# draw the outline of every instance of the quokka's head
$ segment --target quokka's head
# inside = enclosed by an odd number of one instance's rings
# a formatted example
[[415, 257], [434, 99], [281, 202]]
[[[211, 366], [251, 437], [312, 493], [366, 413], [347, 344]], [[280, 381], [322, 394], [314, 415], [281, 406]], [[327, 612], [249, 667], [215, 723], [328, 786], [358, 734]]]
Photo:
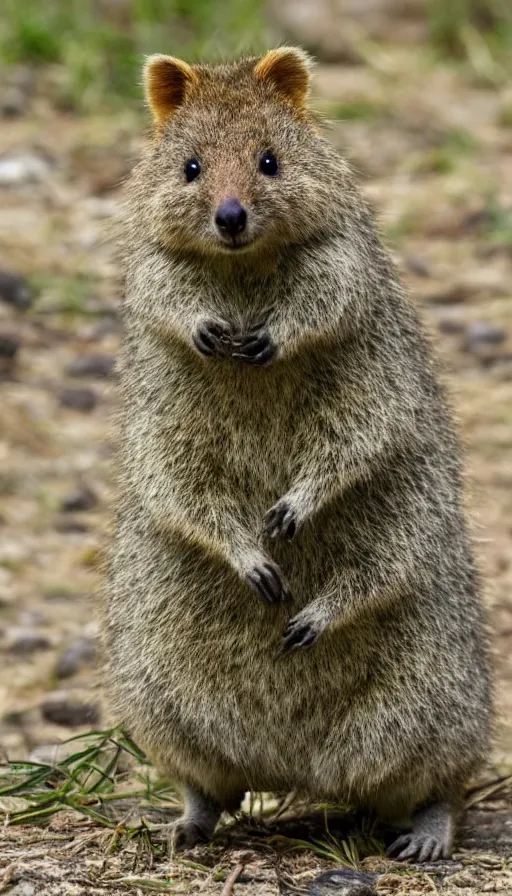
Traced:
[[154, 119], [155, 139], [145, 161], [138, 192], [139, 202], [143, 202], [154, 238], [169, 249], [238, 255], [304, 241], [328, 228], [341, 162], [319, 131], [318, 121], [308, 108], [311, 60], [301, 49], [282, 47], [261, 56], [226, 65], [192, 65], [172, 57], [157, 54], [148, 58], [144, 71], [146, 97]]

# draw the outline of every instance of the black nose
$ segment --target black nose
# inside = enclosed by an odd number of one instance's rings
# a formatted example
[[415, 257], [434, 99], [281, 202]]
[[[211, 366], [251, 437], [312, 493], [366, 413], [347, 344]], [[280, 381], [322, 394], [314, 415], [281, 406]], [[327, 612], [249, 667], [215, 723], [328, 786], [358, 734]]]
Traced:
[[247, 213], [245, 209], [236, 198], [227, 198], [218, 207], [215, 218], [215, 222], [218, 228], [223, 235], [227, 234], [233, 237], [245, 229], [247, 218]]

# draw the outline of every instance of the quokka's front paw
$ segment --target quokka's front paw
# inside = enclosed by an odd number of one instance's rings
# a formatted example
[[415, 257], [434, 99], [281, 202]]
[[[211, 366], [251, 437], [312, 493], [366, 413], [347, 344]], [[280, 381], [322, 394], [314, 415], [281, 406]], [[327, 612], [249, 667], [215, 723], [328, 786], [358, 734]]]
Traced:
[[296, 650], [310, 648], [315, 644], [325, 628], [325, 624], [315, 610], [307, 606], [295, 616], [290, 619], [285, 628], [283, 633], [282, 648], [284, 652], [291, 652]]
[[264, 533], [273, 540], [280, 536], [286, 539], [293, 539], [296, 534], [298, 527], [298, 521], [296, 511], [286, 499], [282, 498], [265, 514], [264, 521]]
[[233, 339], [232, 346], [232, 358], [251, 366], [265, 366], [273, 360], [277, 351], [277, 347], [272, 341], [269, 332], [264, 323], [259, 322], [246, 333], [236, 334]]
[[193, 342], [197, 350], [203, 355], [207, 357], [230, 357], [233, 350], [232, 342], [233, 338], [233, 326], [225, 320], [209, 318], [200, 321], [195, 330], [192, 337]]
[[251, 589], [257, 593], [266, 600], [269, 604], [291, 601], [292, 597], [288, 586], [281, 571], [278, 566], [269, 560], [266, 560], [254, 565], [246, 574], [246, 580]]

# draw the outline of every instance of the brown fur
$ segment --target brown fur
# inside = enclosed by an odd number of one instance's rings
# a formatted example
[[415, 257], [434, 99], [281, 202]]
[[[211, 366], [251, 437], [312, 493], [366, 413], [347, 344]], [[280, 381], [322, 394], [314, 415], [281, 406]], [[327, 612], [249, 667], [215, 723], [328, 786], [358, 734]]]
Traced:
[[[196, 66], [180, 101], [164, 118], [158, 75], [161, 56], [146, 66], [148, 91], [159, 131], [130, 179], [123, 251], [126, 271], [125, 336], [120, 366], [122, 411], [121, 486], [116, 535], [104, 611], [105, 685], [112, 710], [165, 774], [186, 788], [185, 843], [211, 834], [221, 807], [233, 808], [245, 790], [299, 791], [316, 799], [350, 801], [394, 818], [433, 803], [440, 805], [417, 816], [423, 825], [420, 858], [439, 853], [424, 844], [442, 814], [445, 853], [451, 840], [451, 813], [488, 746], [491, 710], [487, 651], [478, 584], [461, 505], [460, 452], [428, 345], [349, 168], [320, 133], [317, 121], [303, 106], [308, 84], [304, 53], [287, 50], [290, 89], [276, 55], [216, 67]], [[235, 196], [247, 207], [247, 226], [233, 251], [219, 238], [214, 222], [215, 209], [225, 196]], [[225, 328], [229, 356], [205, 357], [196, 350], [198, 329], [213, 319]], [[277, 352], [267, 365], [256, 369], [236, 354], [252, 327]], [[249, 588], [270, 562], [276, 601], [290, 589], [293, 601], [270, 606]], [[281, 163], [278, 177], [266, 178], [258, 169], [260, 154], [270, 149]], [[189, 184], [184, 177], [184, 162], [193, 156], [202, 161], [201, 175]], [[287, 519], [298, 531], [294, 540], [282, 538]]]

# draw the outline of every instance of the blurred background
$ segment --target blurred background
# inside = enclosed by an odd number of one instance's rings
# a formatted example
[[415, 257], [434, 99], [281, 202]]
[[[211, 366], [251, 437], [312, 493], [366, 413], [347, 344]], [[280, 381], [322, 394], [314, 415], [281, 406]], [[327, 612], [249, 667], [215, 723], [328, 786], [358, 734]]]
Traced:
[[313, 104], [328, 117], [331, 140], [351, 161], [375, 207], [404, 278], [429, 327], [442, 359], [467, 448], [468, 496], [491, 610], [502, 722], [495, 757], [497, 769], [512, 770], [512, 81], [512, 6], [508, 0], [242, 0], [50, 0], [0, 0], [0, 742], [11, 758], [26, 757], [46, 744], [102, 723], [94, 686], [97, 635], [92, 596], [97, 590], [113, 494], [111, 415], [114, 407], [114, 364], [119, 342], [118, 308], [121, 289], [111, 230], [120, 209], [120, 184], [137, 157], [147, 126], [139, 75], [144, 54], [161, 50], [193, 61], [261, 51], [282, 41], [302, 44], [317, 57]]

